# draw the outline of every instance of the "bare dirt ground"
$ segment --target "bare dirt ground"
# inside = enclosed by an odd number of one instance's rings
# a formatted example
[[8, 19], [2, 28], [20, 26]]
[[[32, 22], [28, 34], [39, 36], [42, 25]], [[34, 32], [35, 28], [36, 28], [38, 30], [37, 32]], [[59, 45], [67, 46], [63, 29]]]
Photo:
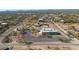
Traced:
[[62, 28], [67, 30], [67, 28], [68, 30], [70, 26], [73, 26], [77, 29], [79, 29], [79, 23], [62, 23], [64, 24], [61, 23], [57, 23], [58, 25], [62, 27]]

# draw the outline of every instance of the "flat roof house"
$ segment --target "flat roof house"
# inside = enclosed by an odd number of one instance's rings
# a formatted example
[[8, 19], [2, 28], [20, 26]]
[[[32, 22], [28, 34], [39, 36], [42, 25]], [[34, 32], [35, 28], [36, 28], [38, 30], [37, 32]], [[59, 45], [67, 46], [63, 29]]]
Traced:
[[50, 28], [46, 27], [48, 28], [41, 28], [39, 33], [43, 35], [51, 36], [52, 35], [60, 35], [60, 34], [56, 29]]

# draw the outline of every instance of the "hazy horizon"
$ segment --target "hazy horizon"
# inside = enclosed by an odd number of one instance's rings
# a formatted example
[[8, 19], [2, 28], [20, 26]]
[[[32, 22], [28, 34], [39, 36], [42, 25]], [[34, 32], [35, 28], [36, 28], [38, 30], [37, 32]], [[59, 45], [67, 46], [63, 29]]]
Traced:
[[79, 9], [0, 9], [0, 11], [17, 11], [21, 10], [26, 11], [37, 10], [79, 10]]

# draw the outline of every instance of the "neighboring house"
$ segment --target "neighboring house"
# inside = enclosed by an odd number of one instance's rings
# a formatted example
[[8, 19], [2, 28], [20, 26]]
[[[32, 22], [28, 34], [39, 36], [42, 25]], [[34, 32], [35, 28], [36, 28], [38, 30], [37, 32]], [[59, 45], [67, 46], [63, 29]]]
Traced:
[[48, 17], [47, 16], [43, 16], [38, 19], [39, 22], [44, 22], [48, 20]]
[[46, 27], [48, 28], [40, 28], [40, 30], [39, 34], [44, 35], [50, 36], [51, 35], [60, 35], [60, 34], [56, 29], [50, 28]]

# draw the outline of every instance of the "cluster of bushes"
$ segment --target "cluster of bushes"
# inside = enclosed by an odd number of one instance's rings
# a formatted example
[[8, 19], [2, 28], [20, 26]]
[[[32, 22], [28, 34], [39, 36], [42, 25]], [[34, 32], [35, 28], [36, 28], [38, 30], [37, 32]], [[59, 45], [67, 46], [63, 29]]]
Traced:
[[77, 15], [73, 14], [74, 15], [70, 14], [59, 13], [58, 15], [57, 13], [58, 17], [57, 15], [58, 19], [54, 19], [56, 20], [54, 21], [61, 22], [60, 20], [64, 20], [64, 23], [78, 23], [79, 21], [79, 19]]
[[30, 42], [29, 39], [21, 38], [23, 39], [19, 39], [19, 42], [22, 43], [28, 44], [32, 44], [31, 40]]

